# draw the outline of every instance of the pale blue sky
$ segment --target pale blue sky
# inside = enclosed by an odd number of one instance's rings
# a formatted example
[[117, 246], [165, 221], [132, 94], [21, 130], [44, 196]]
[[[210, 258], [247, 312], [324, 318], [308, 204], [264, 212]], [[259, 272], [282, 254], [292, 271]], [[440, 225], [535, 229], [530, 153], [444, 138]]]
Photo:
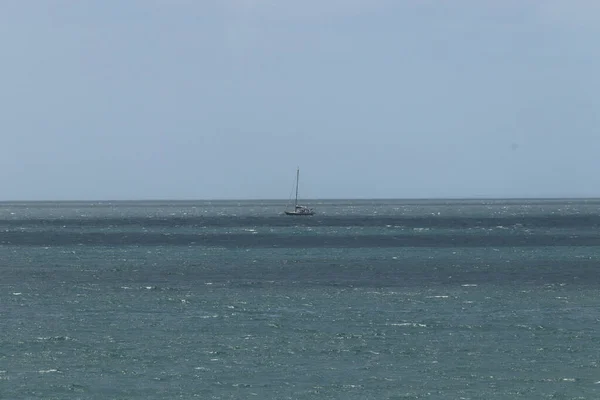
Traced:
[[101, 1], [5, 0], [0, 3], [1, 94], [0, 99], [0, 199], [157, 199], [288, 198], [298, 164], [301, 168], [301, 197], [317, 198], [514, 197], [600, 196], [600, 50], [600, 0], [504, 0], [500, 1], [384, 0], [105, 0]]

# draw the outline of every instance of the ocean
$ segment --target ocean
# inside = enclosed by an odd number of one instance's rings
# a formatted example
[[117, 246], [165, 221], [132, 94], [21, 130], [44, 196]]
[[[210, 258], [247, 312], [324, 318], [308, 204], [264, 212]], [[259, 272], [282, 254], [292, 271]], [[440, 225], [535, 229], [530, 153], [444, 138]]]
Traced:
[[89, 202], [0, 203], [0, 399], [600, 399], [600, 200], [334, 200], [308, 202], [318, 214], [298, 217], [281, 216], [286, 202], [270, 201]]

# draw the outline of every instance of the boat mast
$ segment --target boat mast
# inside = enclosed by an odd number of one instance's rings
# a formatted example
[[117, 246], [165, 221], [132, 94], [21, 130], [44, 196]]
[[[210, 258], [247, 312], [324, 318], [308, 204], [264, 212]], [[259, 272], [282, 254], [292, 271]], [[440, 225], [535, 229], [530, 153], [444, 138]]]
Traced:
[[298, 203], [298, 195], [299, 177], [299, 166], [297, 169], [296, 186], [295, 204], [295, 208], [297, 207]]

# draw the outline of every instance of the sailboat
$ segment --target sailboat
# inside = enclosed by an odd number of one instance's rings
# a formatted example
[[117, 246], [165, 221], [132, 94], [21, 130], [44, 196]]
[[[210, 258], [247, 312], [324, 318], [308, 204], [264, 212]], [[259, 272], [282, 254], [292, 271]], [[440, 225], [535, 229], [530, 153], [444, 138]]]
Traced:
[[308, 207], [304, 206], [298, 204], [298, 198], [299, 176], [299, 169], [298, 167], [296, 177], [296, 187], [295, 198], [294, 209], [290, 211], [291, 210], [285, 210], [285, 215], [298, 216], [307, 216], [314, 215], [314, 211]]

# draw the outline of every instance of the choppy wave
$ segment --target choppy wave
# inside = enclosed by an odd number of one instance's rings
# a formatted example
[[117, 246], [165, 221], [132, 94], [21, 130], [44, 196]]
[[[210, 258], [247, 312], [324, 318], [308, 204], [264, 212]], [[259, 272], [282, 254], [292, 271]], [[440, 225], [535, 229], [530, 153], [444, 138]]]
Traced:
[[0, 231], [0, 245], [49, 246], [90, 245], [195, 246], [216, 246], [228, 248], [267, 248], [271, 247], [302, 248], [387, 248], [420, 247], [442, 248], [447, 247], [508, 247], [553, 246], [600, 246], [600, 235], [544, 234], [540, 235], [520, 234], [505, 235], [495, 234], [478, 235], [466, 234], [393, 235], [378, 235], [310, 235], [295, 234], [233, 233], [197, 234], [146, 232], [107, 233], [93, 232], [62, 232], [58, 230], [47, 230], [34, 232], [12, 231]]
[[499, 216], [445, 216], [441, 215], [427, 216], [396, 216], [392, 215], [374, 216], [357, 215], [353, 216], [318, 216], [299, 218], [291, 218], [277, 215], [271, 216], [238, 216], [228, 215], [190, 216], [102, 217], [104, 218], [90, 217], [24, 218], [0, 218], [0, 229], [11, 229], [21, 227], [59, 228], [63, 227], [82, 228], [95, 227], [99, 228], [138, 227], [160, 227], [164, 228], [183, 227], [218, 227], [263, 228], [296, 226], [319, 227], [382, 227], [391, 226], [411, 228], [455, 228], [459, 229], [516, 227], [527, 228], [600, 228], [600, 214], [562, 215], [521, 215]]

